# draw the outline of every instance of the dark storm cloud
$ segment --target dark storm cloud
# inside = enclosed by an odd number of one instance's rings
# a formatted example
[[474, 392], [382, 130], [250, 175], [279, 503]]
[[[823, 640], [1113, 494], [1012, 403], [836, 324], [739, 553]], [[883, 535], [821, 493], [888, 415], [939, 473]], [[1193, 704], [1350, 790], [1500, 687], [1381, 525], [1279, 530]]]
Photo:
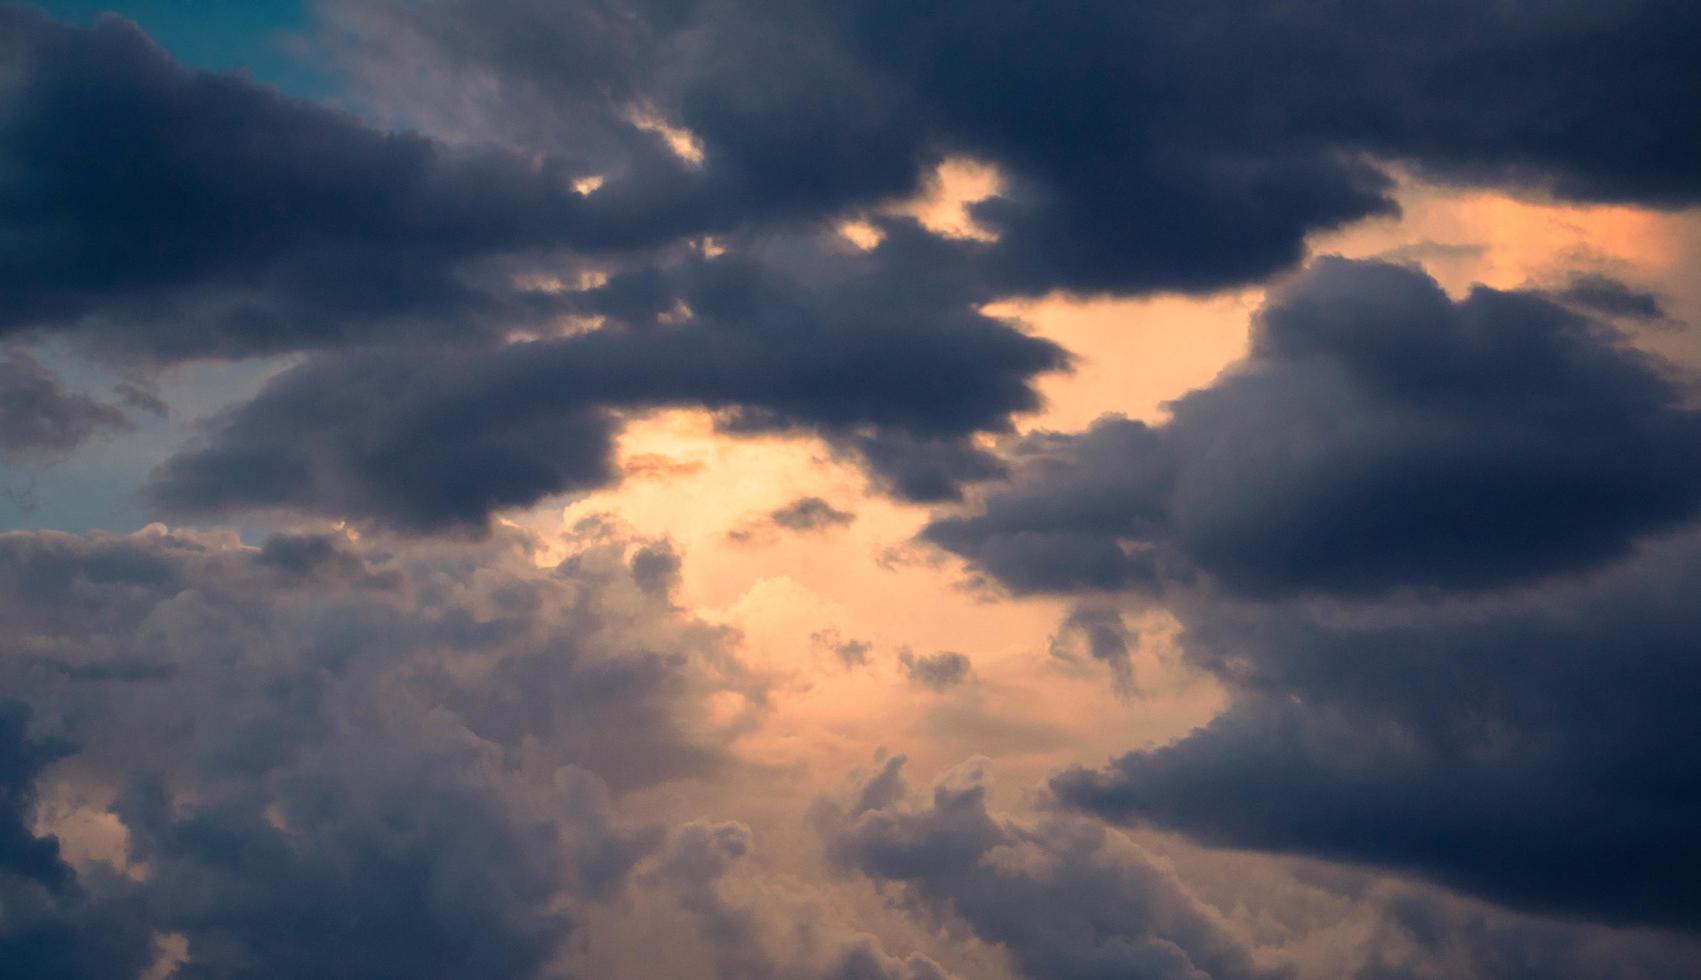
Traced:
[[[705, 158], [698, 167], [627, 151], [595, 208], [632, 227], [714, 227], [840, 213], [911, 193], [938, 159], [955, 153], [991, 161], [1011, 179], [1007, 191], [975, 208], [976, 219], [1002, 237], [980, 260], [1006, 292], [1203, 290], [1261, 278], [1301, 258], [1305, 234], [1391, 209], [1389, 179], [1366, 158], [1401, 160], [1441, 180], [1547, 189], [1568, 197], [1681, 206], [1701, 200], [1692, 160], [1701, 155], [1701, 128], [1678, 108], [1701, 98], [1701, 74], [1689, 52], [1701, 37], [1701, 14], [1682, 0], [1647, 0], [1607, 6], [1530, 0], [1488, 5], [1461, 0], [1425, 4], [1320, 2], [1271, 6], [1247, 1], [1037, 4], [1006, 2], [915, 5], [895, 0], [811, 4], [642, 2], [581, 15], [524, 3], [450, 5], [423, 15], [385, 0], [354, 19], [369, 46], [390, 51], [389, 74], [405, 78], [421, 51], [433, 51], [453, 83], [492, 81], [533, 145], [556, 148], [576, 143], [599, 99], [650, 105], [701, 139]], [[588, 45], [605, 38], [595, 55], [568, 63], [547, 56]], [[537, 122], [561, 104], [576, 107], [556, 125]]]
[[[1451, 4], [1414, 13], [1369, 3], [1272, 13], [1228, 1], [1202, 5], [965, 6], [609, 4], [586, 8], [363, 5], [332, 18], [368, 30], [363, 78], [385, 78], [384, 52], [403, 58], [420, 101], [472, 89], [512, 108], [559, 104], [527, 130], [454, 143], [388, 131], [234, 77], [186, 71], [116, 18], [84, 31], [10, 8], [0, 109], [0, 278], [7, 330], [74, 329], [109, 354], [155, 360], [305, 350], [318, 353], [163, 469], [153, 499], [181, 515], [278, 508], [429, 530], [483, 525], [490, 512], [609, 481], [610, 410], [682, 404], [721, 410], [729, 429], [808, 428], [857, 458], [893, 494], [916, 501], [958, 500], [965, 484], [1002, 475], [1002, 463], [972, 440], [1036, 404], [1031, 377], [1064, 364], [1061, 351], [994, 325], [975, 310], [1009, 291], [1203, 289], [1260, 278], [1299, 259], [1306, 233], [1389, 209], [1387, 178], [1359, 158], [1366, 150], [1473, 180], [1535, 182], [1587, 197], [1675, 203], [1693, 199], [1692, 130], [1665, 115], [1696, 80], [1685, 46], [1698, 17], [1688, 7], [1650, 0], [1602, 11]], [[836, 219], [910, 194], [948, 154], [982, 156], [1008, 175], [1007, 191], [974, 210], [998, 242], [947, 241], [891, 219], [874, 254], [791, 247]], [[569, 314], [618, 326], [516, 352], [495, 348], [515, 328], [549, 336]], [[1148, 573], [1145, 556], [1103, 552], [1087, 578], [1118, 585]], [[577, 279], [588, 250], [615, 275], [602, 287], [578, 291], [515, 285]], [[707, 232], [728, 237], [735, 261], [702, 264], [679, 256]], [[703, 160], [682, 160], [656, 128], [663, 119], [691, 129]], [[569, 185], [592, 173], [606, 179], [587, 195]], [[1060, 540], [1003, 541], [1012, 554]]]
[[1701, 34], [1701, 14], [1682, 0], [1647, 0], [1608, 7], [1575, 3], [1317, 3], [1270, 5], [1238, 0], [1142, 3], [954, 3], [921, 7], [894, 0], [833, 6], [864, 59], [904, 80], [915, 101], [909, 108], [954, 149], [991, 159], [1017, 179], [1013, 193], [976, 208], [977, 217], [1003, 234], [993, 262], [1012, 284], [1027, 290], [1201, 288], [1262, 276], [1298, 258], [1304, 233], [1388, 209], [1382, 177], [1353, 157], [1357, 153], [1407, 160], [1445, 179], [1546, 186], [1568, 196], [1674, 205], [1695, 203], [1701, 194], [1692, 160], [1701, 155], [1701, 127], [1674, 107], [1701, 96], [1701, 71], [1689, 53]]
[[501, 376], [532, 373], [528, 350], [482, 354], [363, 355], [313, 360], [276, 378], [257, 398], [218, 419], [210, 443], [170, 458], [156, 473], [153, 499], [166, 514], [203, 515], [273, 509], [342, 516], [418, 531], [483, 527], [492, 510], [536, 502], [549, 494], [601, 485], [613, 478], [611, 454], [614, 423], [605, 413], [578, 403], [572, 390], [544, 387], [541, 375], [530, 383], [535, 405], [525, 404], [526, 393], [505, 383]]
[[[1025, 977], [1035, 980], [1129, 977], [1176, 978], [1278, 977], [1285, 974], [1259, 969], [1222, 924], [1144, 854], [1099, 824], [1060, 818], [1029, 826], [989, 811], [982, 776], [971, 766], [936, 783], [926, 805], [918, 808], [903, 800], [903, 788], [890, 789], [849, 813], [837, 802], [821, 801], [814, 817], [836, 864], [901, 889], [905, 905], [945, 921], [959, 918], [980, 940], [1005, 947]], [[889, 762], [878, 778], [895, 780], [903, 759]]]
[[733, 254], [642, 273], [652, 309], [684, 308], [686, 323], [656, 325], [635, 314], [625, 276], [573, 299], [583, 311], [612, 318], [603, 328], [561, 339], [486, 349], [349, 355], [312, 360], [276, 378], [257, 398], [221, 419], [205, 445], [169, 460], [156, 476], [155, 499], [170, 513], [205, 514], [248, 508], [277, 508], [361, 519], [417, 531], [481, 527], [494, 509], [533, 503], [550, 494], [599, 485], [614, 477], [609, 457], [613, 409], [695, 404], [742, 414], [744, 428], [807, 428], [854, 450], [866, 440], [963, 444], [974, 432], [1007, 430], [1010, 414], [1038, 407], [1031, 379], [1068, 363], [1061, 349], [963, 305], [979, 287], [942, 278], [921, 289], [905, 283], [911, 262], [950, 253], [955, 246], [929, 239], [910, 225], [892, 221], [888, 243], [833, 280], [809, 284]]
[[1591, 980], [1602, 977], [1626, 977], [1641, 980], [1682, 980], [1692, 974], [1701, 946], [1696, 938], [1644, 930], [1627, 930], [1582, 926], [1574, 921], [1529, 918], [1402, 888], [1378, 903], [1380, 913], [1363, 961], [1352, 974], [1354, 980], [1412, 980], [1440, 976], [1486, 980]]
[[798, 498], [765, 514], [753, 515], [740, 520], [726, 535], [729, 541], [744, 543], [773, 539], [781, 533], [813, 534], [847, 526], [855, 522], [856, 516], [853, 512], [840, 510], [821, 497], [807, 496]]
[[[342, 537], [290, 535], [247, 549], [230, 537], [151, 530], [134, 535], [0, 534], [0, 685], [35, 709], [29, 737], [19, 708], [0, 709], [0, 951], [20, 977], [136, 975], [154, 933], [183, 934], [190, 952], [178, 976], [535, 975], [561, 950], [584, 906], [613, 899], [664, 833], [614, 816], [609, 793], [713, 771], [724, 756], [703, 722], [706, 696], [723, 688], [761, 694], [721, 647], [723, 634], [676, 611], [633, 570], [655, 546], [596, 527], [560, 568], [536, 568], [529, 540], [511, 535], [471, 547], [387, 548]], [[127, 834], [126, 861], [147, 863], [139, 878], [65, 864], [54, 841], [27, 828], [43, 765], [53, 762], [55, 786], [105, 801]], [[170, 667], [141, 676], [108, 669], [98, 685], [77, 673], [131, 663]]]
[[811, 633], [811, 643], [816, 647], [832, 652], [846, 670], [868, 664], [868, 655], [873, 648], [871, 642], [854, 639], [845, 639], [837, 629], [827, 629]]
[[1251, 355], [1211, 384], [1172, 403], [1173, 420], [1157, 427], [1118, 418], [1104, 418], [1083, 434], [1030, 436], [1015, 453], [1022, 471], [1010, 488], [991, 493], [981, 514], [937, 520], [924, 534], [1017, 591], [1159, 588], [1204, 573], [1226, 590], [1254, 596], [1300, 593], [1373, 594], [1406, 587], [1461, 590], [1518, 582], [1593, 565], [1624, 555], [1636, 539], [1691, 517], [1701, 501], [1701, 418], [1686, 407], [1686, 389], [1666, 365], [1632, 348], [1616, 332], [1539, 294], [1478, 288], [1455, 302], [1422, 272], [1400, 266], [1329, 258], [1273, 293], [1254, 323]]
[[27, 352], [16, 349], [0, 350], [0, 455], [49, 457], [69, 451], [99, 431], [123, 428], [129, 423], [123, 412], [113, 405], [67, 390], [56, 376]]
[[670, 884], [681, 907], [695, 919], [713, 955], [715, 977], [730, 980], [953, 980], [954, 976], [924, 954], [913, 953], [903, 959], [887, 954], [877, 938], [863, 934], [835, 938], [817, 909], [792, 927], [805, 949], [801, 962], [781, 963], [783, 951], [762, 934], [773, 926], [763, 920], [774, 913], [770, 902], [747, 904], [729, 895], [726, 885], [757, 846], [751, 830], [741, 823], [698, 820], [679, 826], [658, 858], [651, 875]]
[[561, 244], [573, 227], [580, 200], [558, 163], [530, 164], [496, 151], [458, 151], [420, 137], [376, 131], [349, 115], [286, 97], [239, 77], [184, 70], [126, 21], [107, 17], [90, 29], [66, 28], [29, 9], [0, 8], [0, 213], [0, 331], [77, 328], [146, 359], [243, 355], [348, 343], [377, 333], [449, 336], [493, 331], [544, 311], [501, 281], [498, 270], [479, 275], [469, 263], [490, 256]]
[[[428, 104], [438, 68], [456, 92], [493, 92], [517, 131], [477, 133], [488, 144], [526, 145], [542, 155], [466, 148], [374, 128], [348, 115], [281, 95], [241, 78], [186, 71], [120, 19], [69, 29], [29, 10], [6, 9], [5, 88], [0, 97], [3, 329], [76, 327], [152, 359], [249, 354], [427, 335], [466, 338], [549, 321], [558, 311], [554, 296], [514, 287], [511, 261], [558, 249], [651, 249], [693, 235], [803, 226], [911, 194], [948, 153], [985, 157], [1009, 174], [1009, 189], [975, 210], [1001, 240], [953, 259], [997, 291], [1205, 289], [1261, 278], [1300, 259], [1305, 234], [1390, 209], [1387, 179], [1357, 156], [1367, 151], [1461, 180], [1545, 185], [1578, 197], [1681, 205], [1701, 195], [1690, 161], [1701, 154], [1701, 128], [1674, 111], [1701, 93], [1691, 49], [1701, 23], [1691, 4], [1652, 0], [1593, 9], [1577, 4], [1319, 4], [1275, 11], [1233, 0], [1203, 4], [949, 5], [923, 10], [876, 0], [850, 5], [618, 4], [565, 8], [520, 4], [414, 7], [374, 2], [332, 18], [365, 30], [367, 76], [383, 76], [386, 50]], [[915, 457], [889, 464], [892, 481], [913, 498], [945, 499], [956, 483], [916, 471]], [[701, 164], [680, 160], [647, 120], [654, 113], [691, 129], [705, 147]], [[587, 197], [568, 185], [593, 173], [608, 179]], [[947, 470], [989, 465], [965, 452]]]
[[[1249, 358], [1171, 405], [1171, 421], [1155, 426], [1112, 417], [1077, 435], [1037, 434], [1017, 446], [1012, 485], [990, 492], [980, 513], [937, 520], [925, 534], [1015, 591], [1159, 591], [1183, 625], [1186, 658], [1218, 677], [1232, 695], [1229, 710], [1174, 745], [1130, 753], [1102, 770], [1072, 769], [1051, 784], [1062, 800], [1111, 819], [1151, 823], [1220, 846], [1292, 852], [1394, 869], [1511, 906], [1622, 923], [1701, 928], [1701, 855], [1687, 830], [1701, 815], [1701, 731], [1685, 698], [1696, 686], [1696, 550], [1685, 531], [1701, 499], [1701, 428], [1686, 381], [1608, 327], [1546, 293], [1479, 288], [1454, 301], [1422, 272], [1390, 264], [1326, 259], [1273, 293], [1254, 321]], [[1114, 660], [1127, 641], [1099, 616], [1064, 625]]]
[[1455, 605], [1358, 609], [1354, 614], [1293, 604], [1183, 606], [1187, 655], [1228, 682], [1236, 698], [1227, 712], [1176, 744], [1124, 756], [1102, 770], [1075, 769], [1054, 779], [1053, 788], [1063, 800], [1116, 820], [1149, 821], [1218, 845], [1305, 853], [1414, 873], [1505, 904], [1619, 922], [1701, 929], [1701, 851], [1691, 830], [1701, 815], [1701, 723], [1690, 702], [1701, 677], [1696, 637], [1701, 635], [1701, 551], [1692, 539], [1661, 545], [1612, 572], [1497, 600]]

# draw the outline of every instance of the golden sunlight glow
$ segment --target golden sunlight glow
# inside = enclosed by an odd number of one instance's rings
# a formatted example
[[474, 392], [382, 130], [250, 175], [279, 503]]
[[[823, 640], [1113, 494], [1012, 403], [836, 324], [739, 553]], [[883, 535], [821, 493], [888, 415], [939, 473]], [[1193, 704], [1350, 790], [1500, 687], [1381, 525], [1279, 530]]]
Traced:
[[704, 161], [704, 149], [697, 136], [688, 130], [673, 124], [651, 110], [634, 108], [628, 116], [628, 121], [640, 130], [661, 136], [675, 155], [692, 166], [701, 166]]
[[944, 160], [930, 178], [923, 193], [916, 198], [890, 208], [892, 213], [913, 217], [928, 229], [943, 235], [989, 241], [995, 238], [992, 232], [976, 224], [969, 213], [967, 206], [1000, 193], [1005, 183], [995, 167], [969, 158], [954, 157]]

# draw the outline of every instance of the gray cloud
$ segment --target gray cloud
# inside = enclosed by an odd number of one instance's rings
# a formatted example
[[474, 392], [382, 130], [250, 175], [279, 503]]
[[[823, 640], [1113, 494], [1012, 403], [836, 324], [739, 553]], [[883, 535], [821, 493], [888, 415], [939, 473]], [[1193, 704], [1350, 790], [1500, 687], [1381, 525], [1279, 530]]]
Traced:
[[[1282, 976], [1259, 968], [1225, 927], [1141, 852], [1098, 824], [1060, 818], [1030, 825], [1003, 817], [987, 809], [985, 784], [972, 765], [937, 782], [924, 806], [914, 807], [891, 792], [849, 814], [831, 800], [818, 804], [815, 817], [835, 861], [846, 869], [901, 887], [907, 904], [944, 921], [962, 921], [978, 938], [1007, 948], [1024, 975], [1037, 980], [1135, 976], [1163, 978]], [[894, 773], [903, 760], [895, 759], [886, 769]]]
[[[649, 548], [603, 528], [588, 528], [569, 562], [553, 569], [532, 565], [529, 540], [508, 533], [476, 546], [386, 546], [335, 536], [289, 535], [249, 549], [226, 537], [151, 530], [134, 535], [0, 534], [0, 675], [7, 690], [34, 707], [35, 737], [20, 742], [24, 716], [11, 709], [1, 717], [0, 857], [43, 896], [14, 918], [10, 899], [0, 941], [44, 976], [74, 955], [68, 944], [86, 928], [108, 937], [92, 946], [121, 973], [157, 932], [187, 936], [190, 960], [178, 976], [372, 976], [400, 969], [417, 976], [536, 975], [562, 952], [583, 907], [618, 897], [634, 866], [661, 845], [661, 830], [615, 816], [610, 794], [717, 770], [726, 760], [703, 701], [714, 691], [736, 689], [759, 704], [760, 685], [727, 656], [720, 631], [687, 619], [632, 570]], [[127, 834], [127, 861], [147, 868], [139, 880], [66, 866], [51, 838], [36, 838], [25, 823], [35, 778], [52, 761], [56, 783], [109, 806]], [[140, 951], [107, 948], [135, 936]]]
[[0, 317], [0, 332], [71, 329], [97, 338], [103, 354], [150, 360], [232, 356], [369, 342], [375, 337], [461, 337], [491, 334], [548, 314], [547, 298], [507, 286], [501, 269], [477, 267], [482, 260], [564, 245], [580, 228], [579, 201], [559, 160], [536, 166], [497, 150], [463, 151], [414, 135], [379, 132], [345, 113], [289, 98], [242, 78], [184, 70], [129, 23], [109, 16], [87, 30], [58, 25], [31, 9], [9, 8], [0, 12], [6, 71], [0, 78], [0, 225], [9, 244], [0, 255], [0, 286], [10, 299]]
[[1701, 855], [1687, 829], [1701, 814], [1701, 799], [1688, 789], [1701, 779], [1701, 731], [1685, 694], [1695, 683], [1697, 547], [1690, 536], [1655, 547], [1606, 573], [1467, 604], [1391, 603], [1348, 610], [1293, 602], [1238, 604], [1203, 599], [1181, 606], [1187, 657], [1223, 680], [1233, 694], [1233, 705], [1211, 723], [1171, 745], [1129, 753], [1103, 768], [1072, 768], [1052, 781], [1063, 800], [1114, 820], [1148, 822], [1218, 845], [1300, 853], [1390, 868], [1524, 909], [1691, 930], [1701, 924], [1701, 894], [1695, 887]]
[[1052, 657], [1066, 661], [1076, 660], [1076, 648], [1082, 648], [1090, 658], [1105, 664], [1109, 668], [1118, 691], [1126, 694], [1134, 691], [1135, 683], [1130, 645], [1138, 639], [1124, 621], [1120, 612], [1112, 606], [1084, 602], [1074, 605], [1050, 639], [1049, 652]]
[[[379, 0], [342, 19], [379, 58], [360, 63], [392, 95], [428, 52], [450, 92], [475, 79], [495, 95], [447, 123], [475, 129], [494, 113], [534, 148], [570, 147], [607, 128], [608, 103], [647, 103], [700, 138], [705, 158], [695, 169], [636, 145], [607, 153], [611, 181], [592, 202], [636, 227], [711, 225], [840, 213], [911, 193], [938, 159], [952, 153], [987, 159], [1011, 178], [1003, 194], [975, 208], [977, 220], [1001, 233], [983, 264], [1007, 292], [1201, 290], [1264, 277], [1299, 260], [1307, 233], [1392, 210], [1389, 180], [1365, 158], [1403, 160], [1424, 175], [1452, 182], [1537, 187], [1569, 197], [1684, 206], [1701, 194], [1689, 163], [1701, 150], [1694, 126], [1678, 125], [1662, 107], [1697, 93], [1701, 80], [1687, 52], [1701, 24], [1682, 0], [1639, 0], [1607, 9], [1524, 0], [1490, 6], [1455, 0], [1414, 9], [1402, 5], [1309, 3], [1272, 10], [1240, 0], [1182, 4], [1080, 3], [1065, 9], [999, 2], [922, 10], [890, 0], [811, 4], [641, 2], [589, 15], [518, 3], [455, 3], [423, 15], [392, 0]], [[567, 70], [550, 53], [597, 47]], [[431, 97], [416, 93], [401, 102], [432, 114]]]
[[1626, 554], [1637, 539], [1684, 521], [1701, 505], [1701, 419], [1687, 405], [1685, 388], [1668, 366], [1633, 348], [1610, 327], [1566, 309], [1544, 294], [1478, 288], [1456, 302], [1419, 270], [1329, 257], [1274, 293], [1255, 320], [1251, 355], [1212, 383], [1172, 403], [1172, 420], [1157, 427], [1110, 416], [1082, 434], [1036, 434], [1016, 449], [1017, 479], [989, 494], [981, 513], [938, 519], [923, 532], [1015, 591], [1157, 589], [1204, 575], [1225, 590], [1254, 596], [1304, 593], [1375, 594], [1403, 588], [1467, 590], [1513, 583], [1596, 565]]
[[976, 432], [1006, 430], [1012, 414], [1038, 407], [1032, 378], [1068, 364], [1061, 348], [959, 304], [980, 287], [942, 282], [931, 292], [906, 286], [915, 263], [942, 262], [956, 246], [933, 240], [909, 224], [893, 222], [888, 241], [865, 260], [812, 285], [737, 256], [683, 261], [632, 285], [666, 309], [677, 299], [693, 312], [690, 324], [664, 328], [643, 324], [619, 278], [579, 299], [585, 311], [631, 318], [576, 336], [473, 351], [440, 349], [317, 357], [275, 378], [254, 400], [221, 417], [204, 443], [167, 461], [157, 473], [151, 496], [168, 514], [201, 515], [271, 508], [356, 519], [414, 531], [482, 528], [493, 510], [535, 503], [547, 495], [598, 486], [614, 478], [609, 457], [613, 409], [698, 404], [733, 414], [738, 429], [807, 428], [845, 445], [894, 437], [960, 445]]
[[13, 348], [0, 351], [0, 453], [21, 457], [49, 458], [73, 449], [97, 432], [125, 428], [128, 424], [127, 416], [115, 406], [65, 389], [57, 377], [27, 352]]

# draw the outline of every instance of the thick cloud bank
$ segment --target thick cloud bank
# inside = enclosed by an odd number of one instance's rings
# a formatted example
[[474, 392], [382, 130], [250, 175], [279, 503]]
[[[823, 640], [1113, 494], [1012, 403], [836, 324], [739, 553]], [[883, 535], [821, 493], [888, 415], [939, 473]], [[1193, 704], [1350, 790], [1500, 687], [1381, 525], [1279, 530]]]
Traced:
[[1011, 484], [991, 491], [981, 512], [937, 520], [925, 534], [1014, 590], [1161, 595], [1183, 624], [1186, 656], [1224, 681], [1234, 700], [1225, 714], [1173, 745], [1129, 753], [1102, 770], [1072, 769], [1051, 783], [1062, 800], [1115, 820], [1150, 822], [1220, 845], [1301, 853], [1398, 869], [1518, 907], [1691, 929], [1701, 925], [1700, 860], [1688, 830], [1701, 815], [1701, 762], [1691, 748], [1701, 736], [1686, 695], [1699, 680], [1692, 520], [1701, 497], [1701, 425], [1684, 381], [1609, 327], [1542, 293], [1478, 289], [1454, 301], [1420, 271], [1328, 258], [1274, 293], [1255, 321], [1249, 357], [1172, 405], [1173, 419], [1156, 427], [1112, 417], [1077, 435], [1034, 435], [1019, 451]]
[[1694, 516], [1701, 499], [1701, 420], [1671, 368], [1634, 348], [1610, 326], [1573, 311], [1546, 294], [1478, 288], [1454, 301], [1422, 272], [1400, 266], [1326, 258], [1274, 293], [1255, 321], [1250, 355], [1211, 384], [1172, 403], [1172, 420], [1158, 426], [1106, 417], [1084, 433], [1033, 435], [1016, 451], [1020, 471], [1011, 486], [992, 490], [982, 513], [936, 520], [925, 533], [1016, 591], [1148, 589], [1204, 576], [1226, 591], [1246, 595], [1371, 595], [1401, 589], [1457, 591], [1510, 584], [1589, 567], [1626, 553], [1636, 539]]

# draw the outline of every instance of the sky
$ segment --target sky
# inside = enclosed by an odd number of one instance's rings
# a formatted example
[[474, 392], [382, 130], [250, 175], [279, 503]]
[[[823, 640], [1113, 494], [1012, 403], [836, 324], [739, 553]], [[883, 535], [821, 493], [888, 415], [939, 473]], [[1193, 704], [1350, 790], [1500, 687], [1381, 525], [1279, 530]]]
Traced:
[[0, 974], [25, 978], [485, 977], [674, 980], [1475, 980], [1696, 977], [1701, 963], [1701, 114], [1701, 7], [1685, 0], [1066, 0], [388, 0], [82, 3], [0, 6]]

